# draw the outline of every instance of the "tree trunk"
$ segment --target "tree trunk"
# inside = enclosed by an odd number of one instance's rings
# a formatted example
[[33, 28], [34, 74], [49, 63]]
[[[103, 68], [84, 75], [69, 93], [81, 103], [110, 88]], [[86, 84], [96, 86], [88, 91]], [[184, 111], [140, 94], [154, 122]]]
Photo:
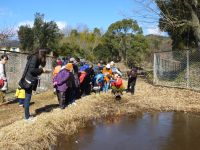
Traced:
[[123, 47], [123, 39], [121, 37], [120, 41], [119, 46], [120, 44], [119, 48], [120, 46], [119, 55], [121, 59], [121, 62], [124, 62], [123, 50], [122, 45]]
[[[199, 19], [197, 15], [197, 13], [195, 9], [196, 9], [196, 0], [193, 0], [191, 3], [190, 5], [187, 1], [184, 0], [184, 2], [185, 6], [189, 9], [191, 16], [191, 22], [190, 20], [191, 24], [194, 34], [194, 36], [196, 40], [196, 42], [198, 46], [198, 50], [200, 50], [200, 24]], [[194, 5], [193, 8], [191, 4], [195, 4]]]
[[192, 21], [194, 34], [198, 47], [199, 51], [200, 49], [200, 23], [197, 15], [194, 11], [190, 12], [192, 13]]

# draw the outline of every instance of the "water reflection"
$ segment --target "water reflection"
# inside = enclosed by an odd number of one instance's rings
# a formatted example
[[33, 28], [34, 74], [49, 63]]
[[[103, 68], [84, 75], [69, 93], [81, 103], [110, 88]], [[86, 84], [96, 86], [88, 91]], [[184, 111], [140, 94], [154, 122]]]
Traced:
[[198, 115], [192, 114], [194, 115], [188, 114], [181, 113], [177, 114], [174, 114], [172, 121], [173, 126], [172, 127], [171, 131], [164, 148], [162, 149], [165, 150], [175, 149], [178, 150], [199, 150], [200, 148], [200, 116]]
[[58, 145], [56, 149], [63, 150], [103, 150], [101, 149], [108, 150], [191, 150], [200, 149], [200, 134], [199, 130], [200, 122], [200, 117], [199, 115], [179, 113], [166, 112], [164, 113], [155, 113], [149, 114], [147, 113], [142, 116], [138, 116], [137, 118], [132, 118], [128, 117], [118, 118], [113, 120], [113, 118], [104, 122], [93, 125], [79, 131], [77, 135], [67, 140], [62, 140]]

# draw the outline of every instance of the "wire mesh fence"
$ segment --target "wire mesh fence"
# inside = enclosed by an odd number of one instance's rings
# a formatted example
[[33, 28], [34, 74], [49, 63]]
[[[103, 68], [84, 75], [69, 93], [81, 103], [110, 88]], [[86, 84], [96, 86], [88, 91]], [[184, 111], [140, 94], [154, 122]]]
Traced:
[[157, 85], [185, 88], [191, 89], [200, 90], [200, 52], [196, 50], [184, 50], [180, 51], [160, 52], [154, 54], [154, 84]]
[[[18, 87], [18, 83], [20, 79], [22, 76], [23, 71], [24, 71], [27, 60], [27, 58], [28, 54], [15, 52], [6, 51], [0, 50], [0, 54], [7, 54], [9, 58], [9, 60], [7, 64], [5, 65], [5, 69], [6, 75], [8, 82], [8, 87], [9, 91], [13, 91]], [[39, 84], [37, 90], [40, 91], [44, 91], [50, 88], [52, 88], [52, 75], [51, 73], [49, 74], [42, 74], [40, 77]], [[53, 58], [49, 56], [48, 56], [46, 60], [46, 67], [44, 68], [53, 69], [52, 66]]]

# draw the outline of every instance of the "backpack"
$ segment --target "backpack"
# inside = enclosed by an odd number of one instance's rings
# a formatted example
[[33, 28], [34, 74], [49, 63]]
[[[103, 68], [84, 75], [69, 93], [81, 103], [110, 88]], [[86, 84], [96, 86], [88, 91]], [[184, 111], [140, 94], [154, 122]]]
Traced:
[[122, 79], [120, 78], [115, 82], [115, 85], [118, 89], [121, 85], [122, 87]]
[[81, 72], [79, 79], [80, 83], [81, 84], [82, 84], [87, 74], [85, 73], [87, 72]]

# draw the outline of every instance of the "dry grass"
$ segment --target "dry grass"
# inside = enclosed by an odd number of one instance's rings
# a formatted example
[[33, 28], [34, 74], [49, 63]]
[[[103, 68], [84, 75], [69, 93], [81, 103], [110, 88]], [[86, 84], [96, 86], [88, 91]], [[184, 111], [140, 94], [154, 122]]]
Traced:
[[[136, 91], [136, 95], [124, 94], [122, 100], [119, 102], [115, 101], [113, 96], [110, 94], [93, 95], [85, 97], [77, 101], [77, 105], [69, 107], [64, 110], [61, 110], [57, 108], [48, 110], [51, 112], [44, 112], [38, 115], [37, 116], [38, 120], [34, 123], [27, 123], [20, 119], [0, 129], [0, 149], [27, 149], [49, 149], [50, 144], [56, 143], [56, 138], [59, 134], [64, 133], [68, 135], [72, 135], [76, 132], [78, 128], [84, 127], [89, 120], [97, 119], [108, 116], [113, 116], [126, 114], [130, 114], [135, 115], [139, 112], [154, 111], [173, 111], [196, 112], [200, 112], [200, 100], [199, 102], [200, 93], [192, 91], [186, 90], [159, 87], [155, 87], [140, 80], [139, 80], [137, 84]], [[32, 111], [37, 108], [42, 107], [49, 108], [44, 105], [52, 105], [57, 103], [57, 98], [48, 92], [43, 95], [38, 95], [34, 97], [36, 106], [32, 107]]]
[[[10, 102], [0, 106], [0, 128], [1, 128], [10, 124], [18, 120], [22, 120], [23, 116], [24, 109], [23, 108], [18, 106], [18, 102], [14, 100], [15, 101]], [[37, 95], [34, 95], [31, 101], [31, 112], [35, 113], [34, 112], [35, 110], [39, 111], [46, 108], [47, 109], [46, 107], [49, 106], [53, 107], [55, 105], [52, 105], [57, 103], [57, 101], [54, 97], [54, 96], [52, 92], [45, 92], [45, 93]], [[13, 95], [15, 94], [14, 92]]]

